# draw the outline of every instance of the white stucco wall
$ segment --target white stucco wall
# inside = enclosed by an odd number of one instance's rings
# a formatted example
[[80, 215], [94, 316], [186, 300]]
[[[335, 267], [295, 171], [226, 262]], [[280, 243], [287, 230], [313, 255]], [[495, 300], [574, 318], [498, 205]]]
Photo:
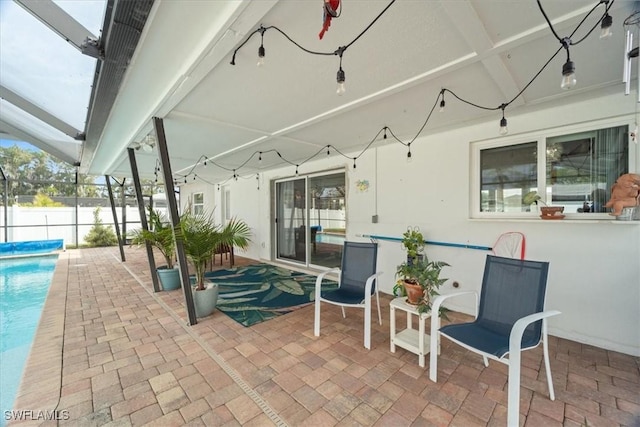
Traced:
[[[317, 172], [343, 166], [347, 172], [347, 238], [357, 240], [364, 234], [399, 237], [408, 226], [419, 226], [427, 240], [491, 246], [500, 234], [509, 231], [519, 231], [525, 234], [527, 259], [550, 261], [547, 308], [560, 310], [562, 314], [549, 320], [550, 334], [629, 354], [640, 355], [640, 222], [625, 222], [609, 220], [577, 220], [545, 221], [533, 218], [525, 220], [488, 220], [470, 219], [470, 142], [497, 137], [499, 116], [491, 120], [417, 139], [412, 145], [413, 161], [406, 163], [406, 148], [397, 143], [369, 150], [359, 159], [355, 171], [350, 161], [334, 156], [306, 164], [304, 172]], [[519, 133], [543, 133], [583, 122], [592, 126], [633, 123], [636, 104], [633, 96], [625, 97], [618, 89], [595, 99], [580, 99], [541, 109], [535, 107], [519, 114], [508, 114], [510, 138]], [[230, 183], [233, 213], [246, 220], [254, 231], [254, 244], [245, 255], [257, 259], [271, 259], [272, 203], [270, 181], [295, 175], [293, 167], [262, 173], [260, 190], [256, 190], [255, 179]], [[460, 284], [459, 290], [479, 290], [487, 251], [428, 245], [428, 257], [452, 264], [444, 273], [449, 279], [442, 292], [451, 292], [454, 279]], [[380, 240], [378, 268], [385, 273], [380, 282], [382, 292], [391, 293], [396, 266], [405, 258], [399, 243]], [[636, 143], [632, 143], [632, 173], [640, 170], [640, 151]], [[469, 313], [473, 310], [471, 299], [457, 301], [450, 308]], [[367, 192], [357, 192], [355, 181], [367, 179], [371, 185]], [[370, 218], [377, 213], [380, 221], [374, 224]], [[415, 130], [406, 130], [409, 139]]]

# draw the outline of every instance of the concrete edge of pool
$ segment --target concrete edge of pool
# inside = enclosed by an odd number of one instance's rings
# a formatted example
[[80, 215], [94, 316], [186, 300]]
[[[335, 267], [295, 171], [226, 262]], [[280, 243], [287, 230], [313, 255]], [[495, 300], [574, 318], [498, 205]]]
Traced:
[[[65, 323], [69, 259], [73, 251], [67, 251], [59, 254], [51, 284], [44, 305], [28, 358], [25, 364], [21, 382], [13, 406], [14, 411], [48, 411], [61, 410], [57, 407], [60, 397], [61, 389], [64, 327]], [[44, 420], [22, 420], [18, 422], [22, 425], [42, 425]], [[14, 421], [7, 424], [12, 425]]]

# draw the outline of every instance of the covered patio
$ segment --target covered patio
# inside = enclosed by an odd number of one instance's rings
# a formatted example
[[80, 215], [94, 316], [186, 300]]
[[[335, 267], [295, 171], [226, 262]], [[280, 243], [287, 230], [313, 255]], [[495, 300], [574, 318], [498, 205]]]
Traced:
[[[640, 426], [640, 221], [617, 220], [602, 207], [619, 175], [640, 171], [637, 47], [640, 29], [637, 1], [374, 1], [344, 0], [345, 14], [335, 18], [322, 40], [318, 37], [326, 1], [105, 1], [102, 28], [88, 30], [51, 1], [16, 0], [16, 12], [38, 20], [90, 59], [87, 104], [75, 109], [72, 123], [55, 112], [66, 102], [64, 89], [40, 101], [27, 92], [42, 76], [3, 73], [0, 130], [4, 137], [28, 142], [77, 167], [76, 173], [116, 182], [147, 180], [162, 184], [174, 225], [179, 213], [196, 206], [222, 225], [238, 217], [251, 227], [251, 243], [236, 263], [266, 262], [316, 273], [339, 262], [319, 239], [321, 226], [350, 241], [385, 235], [378, 254], [384, 325], [373, 324], [371, 351], [362, 348], [362, 311], [354, 310], [344, 320], [335, 306], [323, 308], [321, 337], [314, 337], [312, 305], [246, 329], [219, 311], [195, 322], [181, 291], [155, 292], [149, 266], [155, 263], [142, 251], [123, 245], [119, 248], [69, 250], [61, 254], [15, 408], [60, 411], [60, 425], [378, 425], [506, 425], [506, 367], [492, 362], [486, 369], [480, 358], [443, 342], [438, 384], [429, 381], [429, 368], [419, 368], [416, 356], [401, 349], [390, 353], [389, 310], [396, 268], [407, 256], [396, 239], [411, 226], [424, 231], [429, 257], [450, 264], [441, 293], [479, 289], [485, 253], [501, 234], [514, 231], [526, 236], [526, 258], [550, 263], [547, 307], [563, 312], [549, 321], [551, 363], [557, 400], [549, 401], [540, 349], [523, 353], [520, 424], [530, 426]], [[532, 193], [565, 210], [560, 221], [545, 221], [525, 196]], [[457, 320], [466, 318], [475, 308], [467, 302], [449, 306]], [[5, 213], [10, 193], [5, 176]], [[18, 59], [29, 52], [14, 48]], [[142, 216], [145, 203], [137, 190]], [[33, 44], [46, 52], [49, 43]]]
[[[440, 425], [465, 426], [506, 425], [506, 367], [496, 362], [485, 368], [480, 357], [443, 342], [438, 384], [428, 380], [428, 368], [419, 368], [416, 355], [399, 348], [394, 355], [389, 348], [389, 296], [382, 299], [383, 326], [373, 325], [371, 352], [361, 346], [362, 310], [350, 310], [344, 320], [337, 307], [328, 307], [323, 314], [322, 336], [313, 337], [313, 306], [246, 328], [219, 311], [189, 328], [180, 290], [154, 294], [144, 249], [127, 248], [127, 262], [121, 263], [117, 248], [71, 250], [61, 253], [15, 408], [56, 410], [65, 415], [59, 425], [204, 425], [228, 426], [301, 425], [324, 426], [366, 425], [381, 426]], [[521, 426], [632, 426], [640, 424], [640, 358], [554, 337], [550, 341], [551, 364], [557, 400], [548, 400], [541, 349], [523, 353]], [[238, 264], [256, 262], [237, 256]], [[454, 313], [453, 319], [464, 319], [466, 315]]]

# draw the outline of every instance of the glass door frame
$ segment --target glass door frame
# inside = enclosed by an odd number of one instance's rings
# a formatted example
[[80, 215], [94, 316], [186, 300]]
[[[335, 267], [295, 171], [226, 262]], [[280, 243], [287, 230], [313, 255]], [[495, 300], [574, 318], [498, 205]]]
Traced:
[[[311, 251], [314, 243], [310, 241], [311, 233], [311, 213], [310, 192], [309, 183], [311, 178], [332, 175], [340, 173], [344, 174], [346, 189], [346, 184], [347, 176], [345, 168], [341, 168], [317, 172], [309, 174], [289, 177], [274, 180], [272, 188], [273, 194], [273, 215], [274, 219], [272, 232], [273, 250], [273, 256], [275, 261], [288, 263], [309, 268], [325, 269], [326, 267], [311, 263]], [[303, 216], [305, 224], [305, 257], [304, 261], [298, 261], [294, 259], [285, 257], [280, 257], [278, 244], [279, 240], [278, 232], [279, 228], [278, 221], [282, 220], [278, 217], [279, 207], [278, 184], [295, 181], [297, 180], [304, 180], [305, 196], [305, 204]]]

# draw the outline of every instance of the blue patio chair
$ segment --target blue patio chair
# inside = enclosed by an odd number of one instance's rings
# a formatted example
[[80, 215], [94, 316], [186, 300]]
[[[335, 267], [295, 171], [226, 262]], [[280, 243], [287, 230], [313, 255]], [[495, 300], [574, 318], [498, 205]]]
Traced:
[[549, 263], [500, 257], [488, 255], [486, 260], [479, 304], [477, 292], [458, 292], [437, 297], [432, 303], [432, 313], [438, 313], [441, 305], [446, 299], [464, 294], [475, 294], [477, 313], [475, 321], [469, 323], [453, 324], [439, 327], [440, 320], [438, 316], [432, 316], [431, 332], [430, 379], [437, 382], [437, 361], [439, 350], [439, 337], [443, 336], [469, 350], [482, 355], [486, 367], [489, 358], [508, 365], [508, 405], [507, 422], [508, 426], [518, 426], [519, 408], [521, 351], [531, 349], [542, 343], [550, 399], [555, 400], [549, 360], [547, 336], [547, 318], [561, 313], [554, 310], [544, 311], [546, 288]]
[[[341, 268], [325, 271], [317, 277], [315, 289], [315, 307], [314, 336], [320, 336], [320, 309], [321, 301], [341, 306], [343, 317], [346, 317], [344, 307], [355, 307], [364, 309], [364, 347], [370, 350], [371, 332], [371, 297], [375, 293], [377, 305], [379, 323], [382, 325], [377, 282], [377, 278], [382, 273], [376, 271], [377, 257], [377, 243], [365, 243], [345, 241], [343, 246]], [[339, 273], [339, 285], [338, 290], [322, 291], [322, 282], [325, 276], [331, 273]]]

